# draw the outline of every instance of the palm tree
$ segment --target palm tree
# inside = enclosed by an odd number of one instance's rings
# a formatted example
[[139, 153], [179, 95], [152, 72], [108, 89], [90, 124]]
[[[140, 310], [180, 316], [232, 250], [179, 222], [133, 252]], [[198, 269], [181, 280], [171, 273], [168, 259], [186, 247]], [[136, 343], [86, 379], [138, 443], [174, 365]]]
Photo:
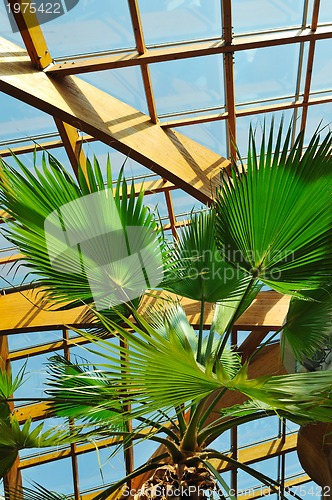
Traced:
[[[79, 332], [91, 342], [90, 352], [101, 356], [98, 364], [71, 362], [57, 355], [50, 358], [47, 393], [51, 411], [56, 416], [82, 420], [65, 435], [52, 434], [53, 441], [82, 442], [113, 436], [115, 449], [127, 448], [140, 441], [148, 440], [160, 445], [150, 460], [95, 496], [95, 500], [126, 497], [136, 478], [144, 477], [142, 498], [195, 498], [236, 498], [218, 470], [218, 462], [224, 461], [245, 471], [277, 493], [278, 482], [214, 448], [214, 441], [225, 432], [244, 423], [274, 415], [302, 424], [317, 421], [332, 421], [332, 371], [307, 372], [279, 375], [271, 374], [253, 379], [248, 374], [249, 363], [266, 344], [262, 343], [246, 362], [229, 342], [234, 323], [249, 306], [264, 285], [293, 297], [283, 330], [283, 341], [288, 343], [299, 363], [312, 359], [328, 340], [332, 321], [331, 294], [332, 257], [331, 214], [332, 134], [328, 133], [322, 143], [317, 132], [302, 154], [303, 134], [299, 135], [292, 146], [290, 128], [284, 133], [282, 126], [275, 132], [273, 124], [257, 149], [255, 134], [251, 129], [246, 164], [233, 163], [231, 175], [223, 173], [214, 206], [192, 216], [191, 223], [180, 231], [178, 239], [170, 244], [163, 238], [153, 217], [143, 206], [143, 191], [135, 201], [133, 185], [130, 189], [121, 177], [114, 191], [114, 200], [124, 234], [130, 235], [130, 226], [149, 228], [143, 237], [148, 253], [146, 268], [163, 266], [158, 287], [165, 291], [166, 299], [158, 300], [148, 312], [130, 291], [138, 292], [136, 275], [131, 266], [101, 266], [100, 253], [88, 248], [86, 256], [64, 246], [62, 233], [52, 230], [51, 248], [45, 220], [52, 214], [58, 214], [62, 206], [98, 192], [102, 199], [99, 215], [111, 232], [117, 230], [107, 212], [108, 200], [100, 194], [113, 188], [109, 164], [106, 185], [97, 161], [88, 165], [86, 178], [81, 171], [77, 182], [51, 156], [43, 161], [43, 170], [33, 175], [21, 164], [21, 174], [2, 161], [0, 201], [12, 218], [8, 223], [8, 237], [25, 254], [28, 267], [40, 276], [37, 283], [47, 290], [52, 300], [71, 307], [83, 302], [90, 305], [96, 322], [94, 331]], [[22, 446], [49, 446], [48, 435], [45, 440], [39, 428], [38, 440], [26, 425], [21, 431], [8, 407], [9, 397], [21, 381], [3, 375], [1, 382], [2, 407], [0, 437], [0, 473], [5, 476]], [[188, 297], [200, 302], [200, 325], [197, 332], [192, 328], [181, 305], [180, 297]], [[92, 232], [96, 215], [76, 210], [71, 230]], [[24, 493], [30, 500], [69, 498], [38, 488]], [[90, 280], [105, 284], [105, 277], [119, 286], [93, 288], [101, 293], [96, 311]], [[215, 304], [213, 320], [209, 332], [204, 329], [205, 306], [211, 302]], [[227, 391], [237, 391], [244, 402], [228, 407], [223, 404]], [[106, 238], [100, 245], [110, 262], [113, 258], [106, 248], [110, 243]], [[60, 265], [54, 266], [52, 254], [60, 257]], [[134, 249], [143, 246], [140, 240]], [[10, 431], [10, 440], [3, 437]], [[140, 498], [134, 491], [131, 498]]]

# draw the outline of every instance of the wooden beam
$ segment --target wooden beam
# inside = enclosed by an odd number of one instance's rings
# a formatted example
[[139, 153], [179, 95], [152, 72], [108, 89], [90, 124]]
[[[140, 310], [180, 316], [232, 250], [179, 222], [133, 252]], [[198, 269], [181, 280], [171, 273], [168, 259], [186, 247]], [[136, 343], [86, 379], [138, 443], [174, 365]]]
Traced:
[[[66, 325], [83, 327], [92, 324], [87, 316], [89, 309], [84, 306], [68, 310], [56, 310], [54, 304], [50, 304], [45, 294], [39, 289], [32, 289], [0, 296], [0, 315], [1, 319], [0, 332], [15, 333], [22, 331], [30, 331], [44, 329], [60, 328]], [[282, 324], [287, 312], [290, 298], [274, 292], [260, 292], [252, 304], [236, 323], [237, 328], [248, 329], [264, 326], [272, 329], [278, 329]], [[185, 310], [190, 323], [198, 327], [200, 312], [199, 303], [190, 299], [182, 298], [181, 303]], [[165, 296], [162, 292], [156, 292], [153, 297], [147, 295], [144, 299], [141, 310], [144, 314], [145, 308], [149, 308], [156, 299]], [[206, 326], [212, 323], [213, 312], [213, 304], [206, 304], [204, 322]], [[170, 293], [166, 293], [167, 298], [172, 295]]]
[[[299, 100], [291, 101], [284, 103], [280, 103], [265, 105], [261, 106], [258, 102], [256, 106], [248, 107], [241, 109], [237, 108], [235, 112], [235, 117], [251, 116], [257, 114], [277, 112], [289, 109], [302, 108], [305, 106], [311, 106], [320, 104], [324, 104], [332, 102], [331, 94], [324, 97], [311, 97], [307, 103], [304, 103], [303, 99]], [[188, 117], [172, 119], [161, 123], [161, 128], [178, 127], [223, 120], [228, 120], [228, 112], [224, 112], [222, 113], [216, 113], [206, 114], [202, 113], [201, 115], [193, 117]]]
[[[305, 130], [307, 119], [308, 109], [308, 105], [310, 94], [312, 75], [316, 43], [316, 40], [311, 40], [309, 46], [305, 82], [303, 98], [303, 108], [301, 120], [301, 130]], [[318, 20], [320, 4], [320, 0], [314, 0], [312, 20], [311, 23], [311, 28], [312, 32], [316, 32], [318, 25]]]
[[65, 149], [74, 172], [77, 177], [78, 173], [78, 165], [80, 165], [85, 173], [86, 170], [86, 158], [82, 147], [83, 145], [83, 140], [80, 136], [78, 130], [73, 126], [68, 124], [57, 118], [54, 119], [62, 140], [63, 145]]
[[[5, 495], [8, 500], [11, 500], [12, 496], [11, 490], [19, 489], [22, 485], [22, 479], [21, 474], [19, 470], [20, 460], [18, 456], [14, 463], [9, 472], [3, 479]], [[0, 369], [5, 372], [10, 373], [11, 367], [10, 369], [9, 352], [8, 339], [6, 335], [2, 335], [0, 338]], [[14, 409], [14, 404], [12, 401], [9, 405], [11, 413]], [[19, 493], [16, 497], [17, 500], [23, 500], [23, 496]]]
[[[15, 0], [8, 0], [9, 5], [11, 6], [12, 14], [19, 29], [24, 43], [33, 65], [39, 69], [43, 69], [52, 63], [52, 59], [37, 18], [29, 6], [30, 2], [22, 3]], [[18, 4], [21, 8], [16, 12]]]
[[[128, 0], [129, 8], [133, 27], [137, 50], [140, 55], [146, 53], [146, 48], [143, 29], [140, 14], [140, 12], [137, 0]], [[145, 93], [149, 112], [152, 123], [158, 123], [158, 118], [154, 96], [152, 82], [149, 68], [147, 64], [141, 64], [141, 71]]]
[[47, 72], [54, 75], [61, 76], [105, 70], [116, 68], [132, 66], [138, 66], [142, 64], [147, 64], [209, 55], [274, 46], [304, 42], [312, 40], [318, 40], [332, 38], [332, 33], [331, 26], [319, 26], [314, 33], [308, 28], [300, 30], [296, 29], [284, 29], [273, 32], [248, 36], [240, 36], [236, 37], [231, 45], [227, 45], [223, 40], [217, 39], [193, 43], [179, 43], [166, 48], [148, 49], [145, 53], [141, 54], [137, 51], [106, 56], [95, 57], [87, 59], [56, 63], [48, 68]]
[[229, 161], [194, 141], [172, 130], [164, 130], [157, 124], [152, 124], [149, 117], [91, 85], [75, 77], [68, 77], [61, 80], [51, 79], [44, 73], [33, 70], [24, 51], [1, 37], [0, 42], [0, 90], [64, 121], [95, 137], [134, 159], [183, 189], [203, 203], [207, 203], [214, 197], [219, 181], [221, 168], [227, 168]]
[[[236, 124], [235, 101], [234, 76], [234, 52], [224, 52], [224, 64], [225, 106], [227, 113], [227, 128], [228, 156], [236, 161]], [[224, 0], [222, 7], [222, 18], [223, 36], [226, 46], [231, 46], [233, 41], [232, 24], [232, 0]]]

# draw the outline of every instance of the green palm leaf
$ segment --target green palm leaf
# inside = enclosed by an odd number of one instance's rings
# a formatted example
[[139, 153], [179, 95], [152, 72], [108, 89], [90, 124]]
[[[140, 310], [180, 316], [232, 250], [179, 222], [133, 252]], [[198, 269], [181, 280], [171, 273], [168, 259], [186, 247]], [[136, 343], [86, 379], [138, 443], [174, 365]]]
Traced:
[[49, 404], [52, 411], [59, 417], [78, 418], [84, 421], [103, 423], [109, 424], [107, 428], [125, 429], [123, 420], [121, 417], [122, 407], [114, 387], [112, 387], [105, 375], [93, 365], [83, 361], [79, 364], [70, 362], [60, 355], [57, 355], [50, 358], [48, 366], [51, 376], [51, 380], [48, 385], [51, 388], [46, 391], [53, 399]]
[[[268, 376], [250, 380], [247, 376], [247, 365], [243, 366], [233, 378], [228, 375], [222, 362], [214, 359], [208, 360], [205, 367], [196, 361], [195, 353], [188, 342], [183, 343], [176, 334], [171, 332], [168, 338], [154, 330], [144, 319], [139, 318], [144, 330], [138, 328], [127, 319], [126, 321], [129, 327], [137, 330], [135, 335], [105, 318], [101, 318], [105, 326], [115, 334], [126, 340], [129, 348], [88, 336], [90, 340], [98, 343], [103, 362], [97, 365], [108, 379], [111, 389], [104, 389], [111, 396], [116, 386], [119, 398], [123, 404], [130, 403], [134, 405], [129, 417], [138, 417], [184, 404], [198, 403], [219, 389], [226, 388], [239, 391], [254, 400], [260, 401], [276, 411], [286, 411], [298, 416], [305, 416], [310, 419], [331, 421], [332, 393], [332, 372], [323, 372], [299, 374], [283, 376]], [[94, 349], [87, 349], [95, 353]]]
[[8, 419], [4, 420], [0, 420], [0, 478], [5, 477], [14, 463], [18, 455], [19, 450], [30, 448], [42, 448], [52, 446], [56, 446], [70, 443], [74, 438], [69, 436], [68, 431], [53, 429], [48, 430], [43, 432], [44, 423], [39, 424], [35, 429], [31, 430], [32, 420], [29, 418], [21, 428], [15, 415], [10, 415]]
[[[15, 219], [7, 223], [6, 233], [9, 240], [20, 248], [25, 255], [26, 265], [30, 272], [39, 274], [38, 281], [56, 302], [70, 302], [71, 306], [97, 301], [99, 310], [130, 301], [137, 305], [136, 297], [144, 292], [147, 284], [142, 285], [142, 265], [154, 271], [154, 278], [158, 275], [162, 279], [162, 256], [161, 241], [153, 216], [143, 204], [143, 190], [136, 199], [133, 184], [129, 189], [125, 180], [120, 177], [113, 196], [111, 168], [108, 160], [107, 171], [108, 183], [104, 183], [99, 165], [95, 158], [93, 165], [87, 161], [88, 184], [81, 170], [79, 174], [80, 183], [73, 179], [51, 155], [43, 156], [42, 172], [35, 166], [35, 176], [15, 157], [20, 168], [19, 172], [2, 161], [0, 201], [3, 207]], [[134, 265], [130, 258], [138, 260], [137, 250], [144, 261]], [[125, 313], [127, 307], [119, 305], [118, 309]], [[116, 318], [114, 310], [108, 313]]]
[[33, 482], [34, 488], [23, 487], [18, 489], [9, 489], [10, 498], [13, 500], [22, 500], [22, 492], [24, 496], [24, 500], [72, 500], [73, 496], [64, 495], [54, 492], [48, 490], [37, 483]]
[[283, 346], [286, 340], [291, 348], [295, 357], [300, 363], [312, 358], [327, 345], [332, 335], [332, 313], [331, 286], [326, 288], [308, 292], [302, 292], [311, 299], [306, 301], [296, 298], [292, 298], [283, 331]]
[[229, 300], [234, 296], [245, 290], [250, 280], [249, 274], [239, 269], [238, 270], [226, 262], [217, 247], [215, 237], [215, 211], [210, 208], [192, 216], [190, 225], [184, 227], [179, 233], [179, 240], [175, 241], [174, 246], [168, 256], [171, 265], [165, 274], [163, 288], [179, 295], [196, 300], [211, 302], [215, 302], [222, 299]]
[[301, 156], [303, 133], [298, 136], [294, 146], [290, 145], [291, 135], [290, 127], [280, 152], [282, 133], [282, 124], [277, 135], [277, 144], [273, 153], [274, 130], [272, 125], [267, 140], [264, 133], [259, 153], [257, 153], [254, 134], [251, 130], [247, 168], [240, 173], [234, 167], [231, 179], [225, 177], [218, 195], [217, 204], [216, 230], [219, 247], [229, 262], [245, 270], [253, 276], [275, 289], [284, 293], [320, 287], [322, 283], [329, 281], [332, 273], [332, 222], [331, 199], [332, 161], [330, 153], [332, 142], [332, 133], [328, 133], [320, 146], [317, 132], [313, 137], [305, 153]]

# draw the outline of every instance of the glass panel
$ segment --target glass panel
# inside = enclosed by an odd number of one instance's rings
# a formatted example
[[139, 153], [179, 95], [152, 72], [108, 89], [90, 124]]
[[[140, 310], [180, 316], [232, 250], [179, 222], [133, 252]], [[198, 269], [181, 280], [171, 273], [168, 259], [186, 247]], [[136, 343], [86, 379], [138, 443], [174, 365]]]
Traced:
[[[240, 494], [249, 496], [251, 494], [260, 492], [262, 496], [269, 496], [265, 485], [260, 486], [257, 479], [247, 473], [242, 471], [243, 470], [238, 469], [238, 489], [240, 490]], [[271, 478], [275, 480], [277, 479], [278, 471], [278, 456], [273, 458], [264, 460], [258, 463], [250, 464], [250, 467], [256, 471], [260, 472]]]
[[89, 0], [88, 2], [81, 0], [73, 9], [64, 15], [44, 24], [43, 25], [43, 31], [51, 54], [53, 58], [77, 54], [97, 52], [106, 50], [126, 48], [135, 46], [133, 31], [129, 13], [128, 2], [123, 1], [101, 2], [97, 0]]
[[273, 28], [277, 28], [293, 26], [300, 26], [302, 22], [304, 4], [304, 0], [294, 0], [290, 2], [287, 0], [280, 0], [276, 2], [273, 0], [232, 0], [233, 10], [232, 17], [235, 34], [242, 33], [250, 33], [254, 31], [263, 31]]
[[172, 199], [173, 203], [174, 211], [176, 215], [185, 213], [188, 214], [188, 218], [190, 218], [190, 213], [193, 208], [197, 209], [201, 208], [201, 203], [199, 202], [193, 197], [181, 189], [178, 189], [171, 192]]
[[14, 334], [8, 336], [8, 340], [9, 348], [11, 352], [20, 350], [53, 342], [61, 341], [63, 337], [62, 331], [46, 331], [42, 332], [31, 332]]
[[313, 106], [309, 106], [308, 110], [305, 137], [305, 145], [307, 145], [310, 139], [318, 126], [321, 130], [322, 139], [329, 130], [331, 126], [332, 104], [331, 102]]
[[296, 86], [297, 68], [298, 62], [299, 48], [296, 44], [288, 46], [283, 46], [246, 50], [235, 53], [234, 79], [235, 83], [236, 102], [241, 103], [253, 101], [262, 101], [267, 99], [294, 95]]
[[22, 137], [27, 139], [43, 133], [55, 131], [55, 126], [53, 118], [45, 113], [31, 106], [5, 94], [0, 92], [0, 107], [1, 111], [0, 124], [0, 140], [3, 144], [0, 144], [0, 149], [5, 149], [5, 144], [9, 144], [12, 139], [20, 138]]
[[320, 23], [332, 23], [332, 4], [330, 0], [320, 0], [319, 20]]
[[297, 451], [292, 451], [294, 452], [287, 453], [286, 456], [286, 477], [291, 477], [299, 474], [302, 473], [304, 474], [304, 472], [299, 460], [297, 453]]
[[151, 177], [159, 177], [149, 169], [137, 162], [129, 156], [122, 153], [99, 141], [89, 142], [84, 144], [83, 149], [85, 153], [90, 159], [91, 162], [95, 154], [97, 157], [102, 171], [105, 175], [108, 155], [110, 156], [110, 164], [111, 162], [113, 180], [117, 180], [120, 170], [123, 168], [124, 175], [127, 180], [137, 176], [141, 177], [141, 182], [144, 178]]
[[26, 362], [25, 371], [25, 383], [15, 392], [14, 399], [20, 398], [20, 401], [15, 402], [15, 406], [20, 406], [33, 403], [35, 401], [28, 401], [31, 399], [35, 399], [37, 403], [39, 397], [40, 398], [45, 397], [44, 390], [47, 376], [46, 369], [46, 363], [51, 354], [43, 354], [29, 358], [26, 360], [20, 360], [12, 361], [11, 365], [13, 377], [15, 377]]
[[[322, 498], [322, 500], [330, 495], [331, 490], [330, 486], [324, 486], [323, 491], [321, 487], [312, 481], [303, 484], [294, 486], [288, 489], [288, 491], [296, 495], [300, 498], [305, 498], [309, 500], [315, 498], [318, 500]], [[321, 496], [322, 492], [326, 494], [325, 496]], [[292, 497], [290, 496], [289, 498], [293, 498], [293, 494]]]
[[273, 116], [275, 120], [275, 130], [279, 128], [280, 121], [283, 117], [284, 121], [284, 132], [283, 136], [285, 137], [287, 130], [293, 116], [293, 110], [286, 110], [273, 113], [263, 113], [252, 116], [241, 117], [237, 119], [237, 144], [239, 148], [242, 158], [245, 158], [247, 154], [249, 133], [250, 125], [256, 130], [257, 144], [260, 144], [262, 128], [265, 120], [267, 130], [268, 130]]
[[208, 57], [202, 57], [152, 64], [150, 70], [153, 83], [158, 114], [170, 114], [176, 112], [182, 112], [191, 110], [195, 110], [224, 105], [223, 61], [221, 56], [217, 55], [212, 55]]
[[221, 0], [170, 0], [166, 2], [163, 0], [139, 0], [139, 3], [146, 44], [148, 45], [187, 40], [217, 37], [221, 37]]
[[132, 67], [122, 68], [100, 72], [88, 73], [79, 77], [91, 84], [115, 97], [146, 114], [148, 113], [141, 74], [140, 69], [137, 65]]
[[12, 28], [9, 21], [8, 12], [9, 6], [7, 0], [5, 5], [4, 1], [0, 2], [0, 20], [1, 32], [1, 36], [10, 41], [22, 47], [23, 47], [23, 43], [22, 38], [19, 32], [17, 32], [13, 33]]
[[73, 485], [71, 461], [70, 457], [63, 459], [44, 464], [22, 470], [22, 475], [23, 485], [29, 488], [33, 488], [32, 482], [38, 483], [48, 490], [60, 493], [67, 494], [73, 492]]
[[226, 133], [225, 120], [207, 123], [195, 124], [181, 127], [177, 127], [177, 131], [199, 143], [224, 157], [228, 156], [227, 155], [226, 142]]
[[311, 86], [311, 91], [314, 92], [314, 91], [331, 90], [332, 87], [331, 80], [332, 63], [330, 55], [332, 50], [332, 39], [328, 39], [326, 40], [321, 40], [316, 42], [313, 68]]
[[110, 483], [120, 479], [125, 475], [125, 470], [122, 450], [120, 449], [118, 453], [115, 457], [110, 458], [111, 453], [114, 451], [114, 448], [104, 448], [92, 452], [86, 453], [77, 456], [78, 464], [80, 489], [83, 491], [97, 486]]
[[238, 430], [238, 446], [241, 447], [246, 446], [276, 437], [278, 435], [279, 427], [279, 418], [275, 416], [272, 417], [268, 417], [247, 423], [240, 426]]

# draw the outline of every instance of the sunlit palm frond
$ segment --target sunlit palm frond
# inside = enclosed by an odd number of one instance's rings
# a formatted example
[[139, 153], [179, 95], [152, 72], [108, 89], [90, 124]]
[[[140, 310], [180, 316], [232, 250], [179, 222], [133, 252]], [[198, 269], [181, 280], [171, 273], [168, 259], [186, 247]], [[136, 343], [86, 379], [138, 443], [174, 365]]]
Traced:
[[279, 129], [274, 153], [273, 151], [274, 129], [272, 124], [269, 134], [264, 133], [259, 152], [256, 146], [254, 135], [251, 131], [248, 154], [247, 168], [241, 173], [233, 169], [232, 179], [226, 179], [220, 189], [217, 201], [216, 232], [220, 249], [229, 262], [240, 267], [273, 288], [284, 293], [317, 288], [330, 279], [332, 272], [332, 216], [331, 207], [332, 161], [331, 153], [332, 133], [329, 133], [319, 146], [320, 136], [316, 133], [302, 156], [302, 132], [297, 138], [293, 147], [291, 143], [291, 128], [287, 130], [286, 138], [282, 144], [282, 124]]
[[54, 429], [43, 431], [44, 423], [38, 424], [36, 428], [32, 429], [32, 420], [29, 418], [21, 427], [15, 415], [10, 415], [8, 419], [4, 420], [0, 420], [0, 477], [2, 478], [7, 474], [17, 458], [19, 450], [30, 448], [42, 448], [52, 446], [58, 446], [72, 442], [73, 437], [69, 436], [69, 432], [64, 430]]
[[45, 392], [53, 399], [49, 404], [51, 411], [59, 417], [77, 418], [83, 421], [88, 421], [108, 425], [108, 429], [124, 429], [124, 424], [121, 414], [123, 410], [115, 388], [110, 384], [109, 380], [105, 374], [89, 363], [83, 360], [79, 363], [70, 362], [60, 355], [57, 355], [50, 358], [48, 365], [51, 379], [48, 384], [50, 388]]
[[307, 358], [311, 359], [326, 346], [332, 336], [332, 287], [328, 287], [312, 291], [306, 294], [313, 300], [306, 301], [295, 298], [291, 300], [289, 310], [287, 314], [285, 326], [283, 330], [283, 340], [288, 342], [296, 359], [303, 363]]
[[[9, 240], [20, 248], [25, 257], [25, 266], [33, 273], [39, 275], [38, 282], [57, 303], [69, 303], [73, 306], [95, 302], [99, 310], [107, 309], [116, 305], [123, 314], [127, 310], [122, 304], [133, 301], [148, 288], [150, 282], [154, 287], [163, 277], [163, 251], [162, 240], [153, 215], [143, 204], [143, 191], [136, 198], [134, 186], [129, 186], [122, 177], [113, 190], [111, 168], [108, 161], [105, 183], [97, 159], [91, 164], [88, 160], [86, 168], [87, 181], [79, 168], [79, 182], [71, 177], [51, 155], [43, 155], [42, 171], [35, 166], [35, 176], [16, 158], [20, 171], [13, 168], [1, 160], [1, 180], [0, 201], [3, 207], [14, 219], [6, 223], [6, 233]], [[152, 271], [147, 280], [142, 273], [142, 267]], [[108, 311], [116, 319], [114, 311]]]
[[174, 242], [174, 246], [169, 254], [170, 264], [163, 282], [163, 287], [167, 290], [188, 298], [210, 302], [215, 302], [222, 299], [230, 300], [241, 292], [245, 290], [250, 280], [250, 275], [226, 262], [217, 247], [215, 237], [215, 211], [211, 209], [206, 209], [198, 214], [194, 214], [189, 225], [182, 228], [179, 232], [179, 240]]

